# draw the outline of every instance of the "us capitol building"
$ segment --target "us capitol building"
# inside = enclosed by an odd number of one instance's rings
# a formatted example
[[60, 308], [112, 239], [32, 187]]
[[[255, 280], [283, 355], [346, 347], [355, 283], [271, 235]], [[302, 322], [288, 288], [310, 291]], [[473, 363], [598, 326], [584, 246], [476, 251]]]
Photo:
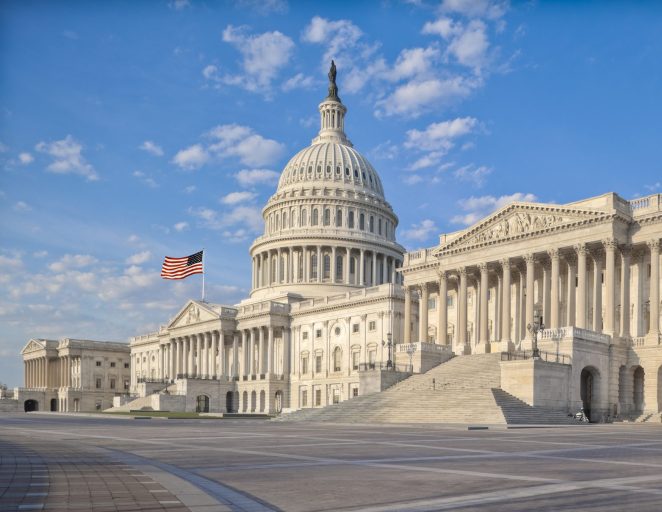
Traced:
[[23, 351], [26, 385], [13, 391], [20, 408], [65, 411], [104, 409], [123, 410], [149, 408], [156, 410], [270, 414], [320, 407], [383, 391], [429, 371], [441, 371], [451, 358], [458, 366], [480, 354], [500, 355], [500, 388], [530, 405], [573, 412], [583, 406], [595, 419], [606, 415], [647, 416], [662, 413], [662, 339], [660, 335], [660, 241], [662, 237], [662, 194], [626, 201], [613, 192], [565, 205], [513, 202], [462, 231], [441, 235], [436, 246], [407, 254], [396, 240], [397, 217], [385, 196], [379, 174], [345, 135], [346, 108], [339, 98], [332, 64], [328, 96], [319, 104], [320, 130], [310, 146], [299, 151], [285, 166], [276, 190], [263, 209], [264, 233], [251, 245], [252, 276], [250, 297], [233, 306], [190, 300], [161, 330], [132, 338], [129, 345], [78, 340], [30, 340]]

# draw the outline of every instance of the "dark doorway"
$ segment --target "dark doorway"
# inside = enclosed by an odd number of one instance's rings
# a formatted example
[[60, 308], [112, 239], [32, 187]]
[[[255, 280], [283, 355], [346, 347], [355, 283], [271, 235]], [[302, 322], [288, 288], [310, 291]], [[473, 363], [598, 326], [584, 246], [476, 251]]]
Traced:
[[58, 403], [57, 399], [53, 398], [55, 399], [51, 399], [50, 404], [50, 411], [53, 412], [57, 412], [58, 408]]
[[593, 372], [590, 369], [586, 368], [582, 370], [580, 379], [581, 381], [580, 395], [584, 412], [589, 420], [591, 422], [591, 414], [592, 404], [594, 400], [595, 385]]
[[637, 366], [633, 373], [633, 400], [635, 412], [641, 414], [644, 408], [644, 386], [645, 374], [644, 370], [641, 366]]
[[275, 409], [276, 413], [281, 413], [282, 409], [282, 393], [280, 390], [275, 392]]
[[37, 411], [39, 410], [38, 406], [38, 402], [35, 400], [29, 399], [24, 402], [24, 411], [27, 412]]
[[206, 395], [198, 395], [196, 401], [196, 412], [201, 413], [205, 413], [209, 412], [209, 397]]
[[226, 393], [226, 412], [230, 413], [235, 412], [233, 398], [234, 394], [231, 390]]

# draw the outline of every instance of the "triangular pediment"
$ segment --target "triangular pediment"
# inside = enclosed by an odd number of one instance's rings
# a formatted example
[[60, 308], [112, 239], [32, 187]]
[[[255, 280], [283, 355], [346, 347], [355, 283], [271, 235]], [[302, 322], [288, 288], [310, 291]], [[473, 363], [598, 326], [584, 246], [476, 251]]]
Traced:
[[536, 203], [520, 203], [516, 202], [508, 205], [468, 228], [461, 234], [448, 243], [439, 247], [434, 253], [437, 254], [477, 247], [529, 237], [535, 237], [546, 233], [560, 231], [581, 225], [609, 218], [609, 214], [602, 211], [579, 209], [567, 206]]
[[206, 304], [199, 301], [190, 300], [179, 312], [168, 325], [169, 329], [179, 328], [200, 323], [219, 318], [219, 314]]
[[25, 354], [37, 351], [44, 350], [46, 345], [45, 341], [43, 340], [31, 339], [21, 351], [21, 354]]

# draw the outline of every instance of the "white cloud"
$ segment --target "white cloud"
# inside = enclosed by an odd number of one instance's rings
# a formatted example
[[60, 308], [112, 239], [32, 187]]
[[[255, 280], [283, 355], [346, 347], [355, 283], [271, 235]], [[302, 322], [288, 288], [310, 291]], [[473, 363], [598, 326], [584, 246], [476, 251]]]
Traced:
[[265, 185], [272, 185], [277, 183], [279, 176], [277, 172], [265, 169], [243, 169], [234, 175], [241, 186], [247, 187], [264, 184]]
[[532, 202], [538, 200], [534, 194], [518, 192], [510, 195], [505, 195], [497, 197], [489, 195], [476, 197], [472, 196], [458, 201], [458, 206], [467, 213], [454, 216], [450, 221], [456, 224], [470, 225], [475, 223], [484, 217], [512, 202], [518, 201], [521, 202]]
[[423, 179], [420, 175], [416, 174], [413, 174], [406, 176], [403, 178], [403, 182], [408, 185], [414, 185], [422, 182], [424, 180]]
[[426, 240], [432, 235], [437, 233], [438, 229], [434, 221], [430, 219], [424, 219], [418, 224], [412, 224], [410, 228], [402, 231], [401, 236], [406, 239], [422, 242]]
[[70, 269], [87, 267], [98, 262], [96, 258], [90, 255], [84, 254], [73, 254], [75, 255], [66, 254], [59, 260], [50, 264], [49, 267], [53, 272], [62, 272]]
[[659, 181], [654, 183], [651, 185], [644, 185], [645, 188], [651, 192], [655, 192], [659, 190], [662, 190], [662, 182]]
[[231, 205], [252, 201], [257, 195], [256, 193], [247, 191], [240, 191], [236, 192], [232, 192], [221, 198], [220, 201], [222, 204]]
[[407, 131], [407, 138], [404, 145], [409, 148], [414, 148], [426, 150], [437, 150], [441, 148], [449, 149], [448, 144], [450, 140], [470, 133], [477, 127], [478, 123], [477, 119], [470, 117], [464, 117], [442, 122], [429, 124], [424, 130], [411, 129]]
[[343, 63], [343, 57], [345, 57], [348, 50], [354, 49], [359, 41], [363, 34], [361, 30], [349, 20], [343, 20], [331, 21], [316, 15], [305, 28], [303, 32], [302, 38], [305, 42], [323, 44], [327, 46], [323, 59], [324, 65], [329, 66], [331, 59], [336, 59], [336, 63]]
[[434, 63], [440, 56], [440, 51], [434, 47], [420, 48], [406, 49], [402, 50], [395, 63], [391, 72], [386, 75], [388, 79], [394, 81], [411, 78], [420, 75], [427, 74]]
[[206, 79], [215, 81], [219, 81], [221, 80], [218, 67], [215, 65], [210, 64], [205, 67], [202, 72], [203, 75]]
[[85, 159], [82, 154], [83, 146], [70, 135], [67, 135], [64, 139], [48, 143], [44, 142], [40, 142], [34, 147], [37, 151], [48, 154], [53, 158], [53, 162], [47, 166], [47, 170], [54, 173], [61, 174], [77, 174], [83, 176], [89, 181], [94, 181], [100, 179], [95, 170]]
[[142, 183], [150, 188], [157, 188], [158, 186], [157, 182], [152, 178], [145, 174], [144, 172], [140, 171], [135, 171], [132, 173], [132, 177], [133, 176], [140, 180]]
[[215, 230], [222, 230], [228, 232], [229, 228], [237, 226], [241, 229], [245, 230], [249, 233], [257, 233], [263, 231], [263, 220], [261, 214], [261, 208], [256, 206], [237, 206], [228, 211], [222, 212], [203, 207], [189, 209], [189, 213], [201, 220], [204, 227]]
[[418, 159], [408, 167], [408, 170], [414, 171], [435, 166], [440, 164], [442, 157], [447, 153], [444, 151], [433, 151], [429, 153], [424, 155]]
[[297, 73], [297, 74], [285, 81], [281, 86], [284, 91], [290, 91], [296, 89], [310, 89], [316, 85], [315, 81], [312, 76], [307, 76], [302, 73]]
[[11, 257], [5, 256], [0, 254], [0, 268], [19, 268], [23, 266], [22, 258], [18, 255]]
[[187, 194], [190, 194], [196, 191], [197, 187], [194, 185], [188, 185], [190, 186], [186, 186], [183, 191]]
[[162, 148], [158, 145], [152, 141], [146, 140], [138, 148], [141, 149], [153, 155], [158, 156], [163, 156], [164, 152]]
[[197, 169], [206, 163], [209, 159], [209, 155], [201, 144], [195, 144], [179, 151], [173, 158], [172, 162], [182, 168], [188, 170]]
[[440, 8], [442, 12], [449, 12], [459, 14], [468, 17], [478, 17], [492, 19], [497, 19], [503, 17], [508, 9], [510, 3], [506, 0], [443, 0]]
[[173, 225], [173, 229], [178, 232], [182, 232], [188, 229], [190, 227], [189, 226], [188, 222], [183, 221], [177, 223]]
[[257, 35], [248, 35], [246, 27], [235, 27], [229, 24], [224, 30], [222, 36], [223, 41], [232, 44], [241, 54], [243, 58], [242, 65], [243, 75], [227, 76], [220, 78], [224, 83], [241, 86], [247, 90], [264, 94], [269, 96], [271, 92], [271, 83], [282, 69], [289, 61], [294, 48], [294, 43], [290, 38], [278, 31], [268, 32]]
[[18, 212], [27, 212], [32, 210], [32, 207], [26, 203], [22, 201], [18, 201], [14, 206], [13, 209]]
[[33, 162], [34, 158], [30, 153], [26, 152], [21, 152], [18, 157], [19, 161], [22, 165], [27, 165]]
[[40, 259], [45, 257], [48, 256], [48, 251], [44, 250], [40, 251], [37, 251], [32, 254], [34, 258], [38, 258]]
[[174, 0], [170, 2], [169, 1], [168, 5], [171, 9], [178, 10], [182, 10], [190, 6], [190, 1], [188, 0]]
[[452, 100], [468, 96], [476, 86], [478, 82], [468, 80], [460, 76], [456, 76], [445, 79], [432, 78], [420, 81], [413, 80], [397, 87], [389, 96], [378, 101], [376, 115], [381, 116], [401, 115], [412, 117], [416, 117], [426, 110], [430, 110], [440, 103], [447, 103]]
[[285, 13], [288, 9], [288, 3], [284, 0], [237, 0], [237, 6], [242, 9], [249, 9], [261, 15], [267, 15], [271, 13]]
[[454, 56], [459, 63], [465, 66], [480, 70], [487, 62], [487, 52], [489, 45], [486, 24], [479, 20], [472, 20], [461, 33], [457, 37], [453, 38], [448, 47], [448, 53]]
[[474, 183], [477, 187], [481, 187], [484, 183], [487, 176], [492, 173], [493, 169], [483, 166], [476, 167], [474, 164], [469, 164], [454, 171], [453, 175], [461, 181], [466, 181]]
[[283, 144], [255, 133], [250, 127], [234, 124], [216, 126], [207, 135], [215, 141], [208, 148], [210, 152], [222, 158], [235, 157], [244, 165], [255, 166], [260, 166], [274, 163], [284, 152], [285, 148]]
[[143, 251], [132, 255], [126, 259], [126, 263], [132, 265], [139, 265], [148, 261], [151, 259], [151, 252], [147, 250], [148, 251]]
[[0, 143], [0, 153], [4, 153], [9, 151], [10, 147], [5, 144], [1, 142]]
[[128, 237], [127, 241], [131, 243], [136, 243], [140, 241], [140, 237], [134, 234], [133, 234]]

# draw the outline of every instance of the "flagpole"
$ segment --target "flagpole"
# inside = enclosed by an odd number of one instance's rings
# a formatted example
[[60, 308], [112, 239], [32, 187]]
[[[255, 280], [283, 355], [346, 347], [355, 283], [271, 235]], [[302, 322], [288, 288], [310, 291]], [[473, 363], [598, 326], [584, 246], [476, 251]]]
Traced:
[[205, 255], [204, 248], [203, 246], [202, 257], [203, 268], [202, 277], [202, 302], [205, 302], [205, 265], [204, 260], [205, 262]]

